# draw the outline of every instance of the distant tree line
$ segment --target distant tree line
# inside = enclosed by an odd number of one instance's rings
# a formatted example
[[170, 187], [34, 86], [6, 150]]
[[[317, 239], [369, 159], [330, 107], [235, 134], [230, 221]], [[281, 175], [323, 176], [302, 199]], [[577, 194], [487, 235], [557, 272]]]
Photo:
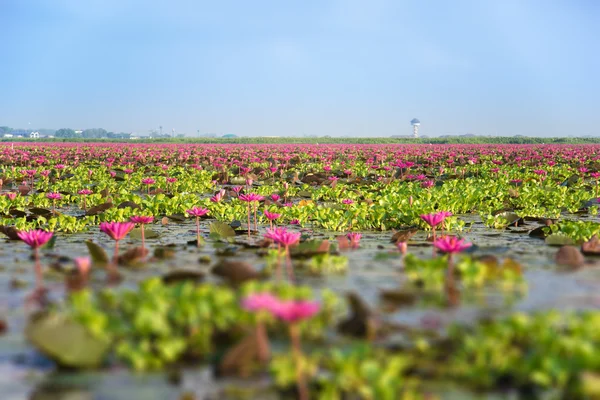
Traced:
[[[409, 138], [336, 138], [332, 137], [308, 138], [280, 137], [276, 138], [256, 137], [220, 138], [141, 138], [134, 141], [137, 143], [187, 143], [210, 144], [327, 144], [460, 144], [589, 144], [600, 143], [600, 137], [588, 137], [584, 138], [566, 137], [484, 137], [467, 137], [421, 138], [417, 139]], [[55, 139], [49, 138], [41, 138], [36, 141], [59, 142], [119, 142], [125, 139], [130, 139], [129, 134], [115, 134], [107, 131], [107, 137], [83, 137], [86, 131], [76, 134], [74, 130], [63, 129], [56, 132]], [[26, 138], [2, 138], [1, 141], [30, 141]], [[57, 134], [61, 131], [60, 136]]]
[[87, 129], [83, 131], [76, 131], [72, 129], [66, 128], [61, 128], [55, 132], [54, 136], [57, 138], [74, 139], [130, 139], [130, 133], [119, 133], [109, 132], [104, 129], [100, 128]]

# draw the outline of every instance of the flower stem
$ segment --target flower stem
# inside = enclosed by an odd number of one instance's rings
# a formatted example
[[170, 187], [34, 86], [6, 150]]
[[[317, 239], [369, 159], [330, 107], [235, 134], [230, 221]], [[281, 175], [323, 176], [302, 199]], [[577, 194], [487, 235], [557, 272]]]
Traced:
[[39, 251], [37, 247], [34, 250], [35, 269], [36, 277], [36, 288], [40, 290], [43, 286], [43, 279], [42, 268], [39, 257]]
[[250, 218], [251, 212], [250, 207], [250, 203], [248, 202], [247, 210], [248, 218], [248, 228], [247, 226], [248, 232], [248, 239], [250, 239], [251, 229]]
[[197, 247], [200, 247], [201, 244], [200, 239], [200, 231], [199, 216], [196, 216], [196, 225], [197, 243]]
[[294, 274], [292, 266], [291, 256], [290, 255], [289, 246], [286, 245], [285, 248], [286, 266], [288, 275], [288, 279], [292, 282], [294, 282]]
[[109, 267], [109, 274], [111, 279], [116, 279], [118, 276], [117, 268], [118, 264], [119, 244], [119, 242], [117, 239], [115, 242], [115, 247], [112, 261]]
[[292, 322], [289, 326], [289, 332], [291, 341], [292, 351], [293, 356], [296, 364], [296, 375], [298, 395], [300, 400], [309, 400], [309, 394], [307, 385], [304, 373], [303, 363], [302, 358], [303, 358], [300, 339], [300, 333], [298, 325]]
[[142, 248], [145, 248], [145, 237], [144, 224], [142, 224], [140, 225], [141, 229], [141, 234], [142, 244]]

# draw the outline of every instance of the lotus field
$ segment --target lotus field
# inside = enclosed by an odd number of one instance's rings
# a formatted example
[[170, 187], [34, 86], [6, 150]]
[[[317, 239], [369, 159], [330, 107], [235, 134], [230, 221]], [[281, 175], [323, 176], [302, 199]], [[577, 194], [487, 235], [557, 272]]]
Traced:
[[26, 143], [0, 146], [0, 231], [5, 237], [0, 252], [0, 379], [3, 399], [363, 399], [367, 400], [519, 398], [528, 399], [600, 399], [600, 231], [599, 207], [600, 145], [249, 145]]

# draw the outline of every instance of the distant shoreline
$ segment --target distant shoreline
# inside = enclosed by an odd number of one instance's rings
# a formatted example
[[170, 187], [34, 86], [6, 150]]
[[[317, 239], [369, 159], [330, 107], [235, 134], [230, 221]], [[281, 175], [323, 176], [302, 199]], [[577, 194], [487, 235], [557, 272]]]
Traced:
[[421, 138], [418, 139], [408, 138], [349, 138], [327, 137], [310, 138], [300, 137], [249, 137], [227, 138], [177, 138], [137, 139], [94, 139], [50, 138], [31, 139], [27, 138], [0, 138], [3, 143], [130, 143], [141, 143], [150, 144], [154, 143], [217, 144], [596, 144], [600, 143], [600, 137], [587, 137], [583, 138], [571, 137], [485, 137], [478, 136], [465, 137], [453, 137]]

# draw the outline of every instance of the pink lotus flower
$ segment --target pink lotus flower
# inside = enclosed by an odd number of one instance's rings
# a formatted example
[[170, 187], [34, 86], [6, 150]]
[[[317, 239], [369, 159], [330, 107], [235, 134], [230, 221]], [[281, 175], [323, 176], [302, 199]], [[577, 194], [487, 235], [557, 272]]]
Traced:
[[101, 231], [105, 233], [114, 240], [118, 242], [124, 238], [135, 226], [135, 224], [131, 222], [102, 222], [99, 227]]
[[404, 242], [400, 241], [396, 243], [397, 250], [398, 249], [402, 255], [406, 255], [407, 251], [407, 242]]
[[47, 232], [42, 230], [36, 229], [37, 230], [21, 231], [17, 233], [18, 237], [33, 249], [37, 249], [47, 243], [53, 236], [53, 232]]
[[83, 276], [87, 276], [91, 266], [91, 259], [88, 257], [78, 257], [73, 259], [77, 270]]
[[54, 192], [49, 192], [51, 193], [47, 193], [46, 196], [47, 198], [53, 200], [57, 200], [62, 198], [62, 195], [60, 193]]
[[283, 246], [286, 248], [299, 242], [300, 236], [301, 238], [301, 233], [297, 232], [293, 232], [283, 229], [280, 233], [272, 238], [274, 242]]
[[272, 200], [276, 202], [277, 201], [281, 198], [278, 194], [273, 194], [270, 196]]
[[243, 194], [238, 197], [241, 201], [248, 202], [258, 202], [264, 200], [264, 197], [255, 193], [249, 193], [247, 194]]
[[357, 232], [351, 232], [346, 235], [346, 236], [353, 246], [354, 247], [358, 246], [360, 241], [362, 237], [362, 234]]
[[232, 190], [239, 196], [240, 193], [243, 188], [242, 186], [235, 186], [231, 188], [233, 189]]
[[269, 212], [270, 211], [266, 210], [264, 212], [265, 217], [270, 221], [276, 220], [276, 219], [280, 218], [282, 214]]
[[428, 189], [434, 186], [435, 184], [433, 180], [425, 180], [421, 182], [420, 186], [423, 188]]
[[242, 306], [245, 310], [254, 312], [261, 311], [266, 311], [270, 312], [276, 308], [279, 304], [279, 299], [271, 294], [269, 293], [257, 293], [248, 296], [242, 300]]
[[89, 189], [81, 189], [83, 190], [79, 190], [78, 193], [80, 195], [85, 195], [83, 196], [89, 195], [94, 193]]
[[9, 192], [4, 194], [8, 199], [12, 201], [13, 199], [14, 201], [17, 196], [17, 193], [11, 192]]
[[156, 182], [155, 179], [151, 178], [145, 178], [141, 180], [141, 183], [147, 185], [151, 185], [155, 183]]
[[207, 214], [209, 211], [208, 209], [195, 206], [193, 208], [186, 210], [186, 213], [191, 216], [200, 217], [201, 217]]
[[349, 205], [353, 204], [355, 202], [351, 199], [344, 199], [340, 202], [342, 202], [342, 204]]
[[318, 302], [304, 301], [279, 301], [271, 311], [280, 319], [289, 323], [295, 323], [301, 320], [309, 319], [318, 313], [320, 309], [320, 305]]
[[167, 179], [166, 177], [166, 182], [170, 183], [174, 183], [178, 181], [178, 179], [173, 177], [168, 177]]
[[154, 221], [154, 217], [152, 216], [132, 216], [131, 218], [130, 216], [130, 221], [134, 223], [141, 224], [148, 224], [153, 222]]
[[293, 219], [289, 221], [290, 225], [301, 225], [301, 224], [300, 220], [296, 219]]
[[440, 252], [449, 254], [453, 254], [461, 252], [468, 248], [472, 246], [472, 243], [465, 242], [464, 239], [459, 239], [454, 236], [445, 236], [436, 240], [433, 244]]
[[211, 197], [210, 196], [210, 201], [216, 203], [220, 202], [223, 198], [225, 194], [225, 190], [223, 189], [221, 189], [218, 193]]
[[420, 215], [420, 218], [427, 223], [430, 227], [434, 228], [438, 225], [442, 223], [447, 216], [446, 212], [438, 212], [436, 213], [426, 214]]

